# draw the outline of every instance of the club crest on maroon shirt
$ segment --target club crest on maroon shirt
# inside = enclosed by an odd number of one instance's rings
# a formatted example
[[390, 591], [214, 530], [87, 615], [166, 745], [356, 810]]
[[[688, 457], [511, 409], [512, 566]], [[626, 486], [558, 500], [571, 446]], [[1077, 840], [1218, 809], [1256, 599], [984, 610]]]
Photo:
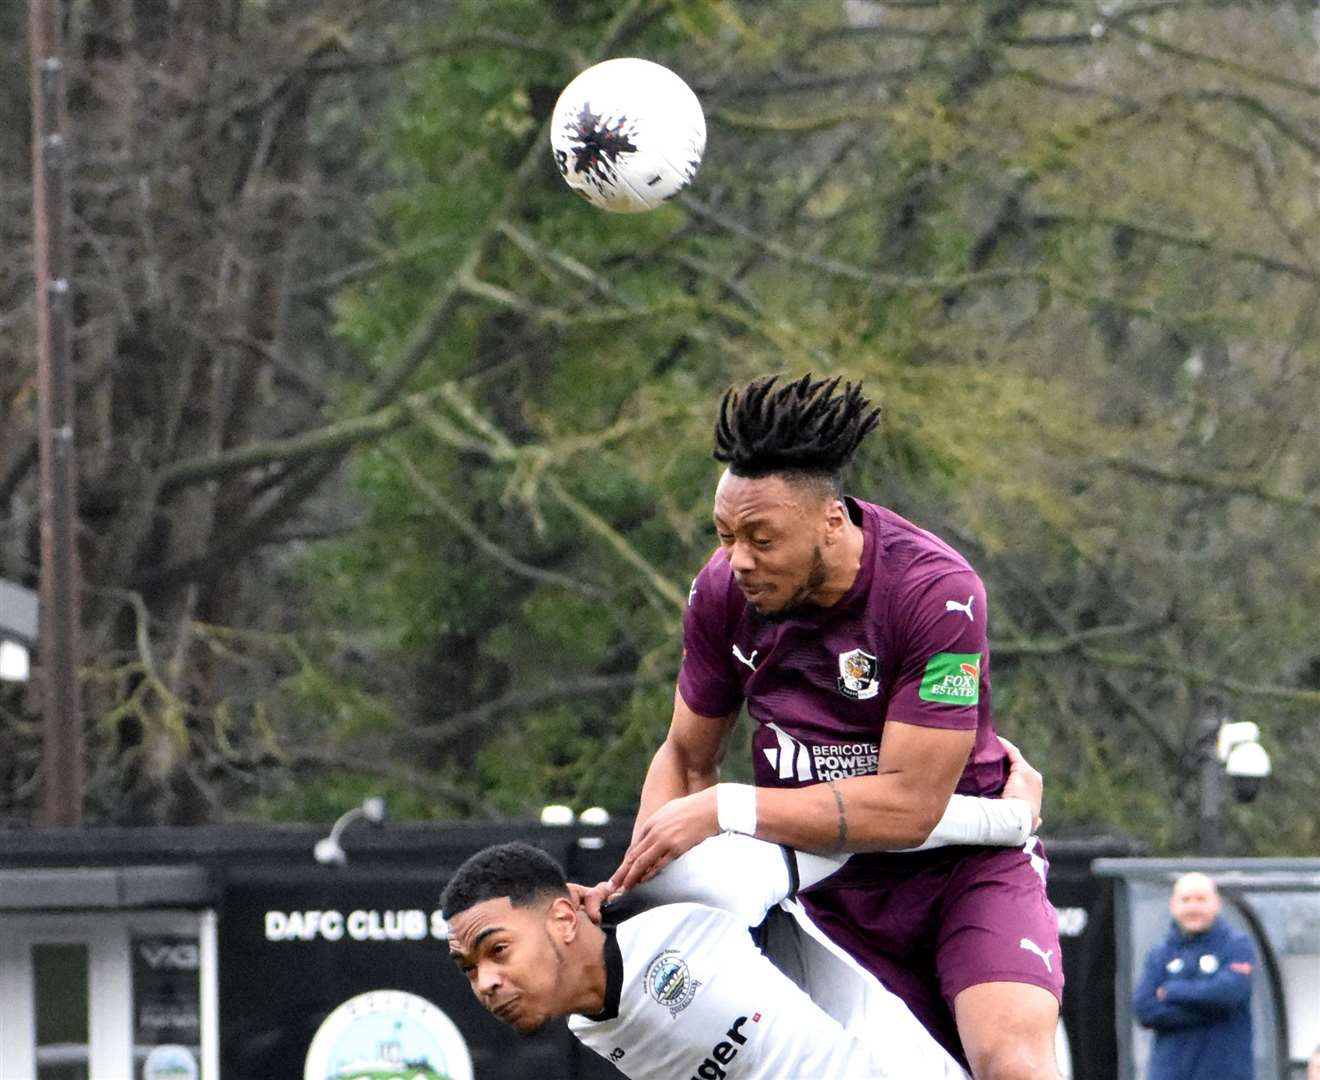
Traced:
[[879, 691], [877, 658], [859, 648], [855, 648], [838, 656], [840, 674], [837, 685], [839, 690], [844, 696], [857, 700], [864, 700], [876, 696]]

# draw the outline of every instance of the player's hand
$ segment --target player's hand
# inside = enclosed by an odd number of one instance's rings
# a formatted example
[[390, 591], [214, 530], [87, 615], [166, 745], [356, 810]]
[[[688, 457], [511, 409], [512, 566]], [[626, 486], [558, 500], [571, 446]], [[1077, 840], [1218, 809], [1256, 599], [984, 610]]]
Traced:
[[1026, 800], [1032, 808], [1033, 818], [1033, 831], [1038, 830], [1042, 820], [1041, 816], [1043, 793], [1043, 779], [1041, 773], [1032, 766], [1013, 743], [999, 735], [1000, 741], [1009, 759], [1010, 771], [1002, 794], [1003, 798], [1018, 798]]
[[614, 889], [623, 891], [648, 880], [675, 859], [702, 841], [719, 833], [715, 787], [711, 786], [701, 791], [672, 800], [654, 813], [638, 830], [622, 862], [611, 878]]
[[568, 886], [573, 902], [586, 913], [591, 922], [597, 925], [601, 925], [603, 905], [616, 893], [610, 881], [605, 880], [592, 887], [569, 882]]

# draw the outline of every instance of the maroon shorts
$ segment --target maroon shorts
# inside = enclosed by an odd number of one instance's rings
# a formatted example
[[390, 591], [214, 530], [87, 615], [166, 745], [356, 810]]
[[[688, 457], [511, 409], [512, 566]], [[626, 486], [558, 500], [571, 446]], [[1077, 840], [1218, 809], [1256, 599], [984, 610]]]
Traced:
[[956, 1056], [964, 1060], [953, 1018], [953, 1001], [964, 988], [990, 982], [1018, 982], [1041, 986], [1062, 1001], [1063, 979], [1056, 912], [1046, 896], [1045, 877], [1049, 866], [1038, 839], [1025, 848], [958, 848], [911, 855], [857, 856], [825, 885], [802, 895], [813, 920], [834, 940], [904, 1000], [927, 1029]]

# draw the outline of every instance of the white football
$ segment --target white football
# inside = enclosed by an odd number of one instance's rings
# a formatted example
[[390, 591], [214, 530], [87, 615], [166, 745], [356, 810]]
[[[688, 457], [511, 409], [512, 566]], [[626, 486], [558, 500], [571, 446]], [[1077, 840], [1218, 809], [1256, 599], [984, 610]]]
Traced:
[[621, 58], [604, 61], [583, 71], [562, 91], [554, 110], [551, 127], [551, 143], [557, 167], [567, 183], [594, 205], [613, 212], [632, 213], [653, 209], [685, 188], [697, 174], [705, 148], [706, 128], [700, 101], [681, 78], [663, 66], [640, 58]]

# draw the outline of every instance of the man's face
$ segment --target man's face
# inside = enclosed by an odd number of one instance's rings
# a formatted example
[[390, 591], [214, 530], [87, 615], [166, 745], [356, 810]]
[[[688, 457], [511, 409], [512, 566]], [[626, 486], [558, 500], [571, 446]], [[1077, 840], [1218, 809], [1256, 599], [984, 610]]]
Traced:
[[526, 907], [515, 907], [506, 897], [486, 901], [456, 915], [449, 923], [450, 953], [466, 976], [476, 996], [486, 1009], [524, 1035], [536, 1032], [550, 1020], [567, 1014], [572, 1009], [565, 999], [562, 946], [555, 938], [556, 921], [551, 917], [554, 901], [538, 902]]
[[752, 479], [725, 472], [718, 485], [713, 508], [716, 530], [738, 584], [749, 604], [758, 614], [771, 619], [788, 617], [826, 582], [826, 569], [821, 550], [829, 527], [828, 509], [838, 503], [821, 497], [805, 486], [788, 482], [776, 475]]
[[1184, 933], [1193, 934], [1205, 931], [1214, 921], [1220, 910], [1220, 899], [1213, 883], [1200, 875], [1191, 875], [1176, 883], [1170, 901], [1170, 911], [1175, 922]]

